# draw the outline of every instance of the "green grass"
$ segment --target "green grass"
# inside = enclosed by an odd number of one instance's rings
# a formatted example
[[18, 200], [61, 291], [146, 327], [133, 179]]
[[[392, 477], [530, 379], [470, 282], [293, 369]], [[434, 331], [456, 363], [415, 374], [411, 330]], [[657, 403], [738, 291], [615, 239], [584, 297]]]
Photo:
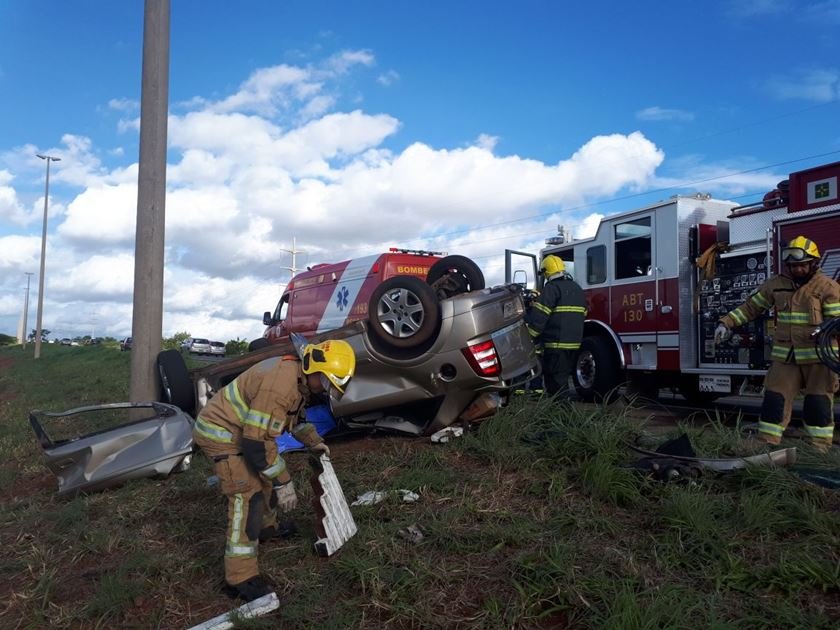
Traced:
[[[387, 493], [386, 501], [374, 506], [352, 508], [360, 532], [331, 559], [315, 558], [307, 464], [302, 453], [288, 456], [301, 500], [293, 516], [301, 534], [263, 547], [259, 562], [281, 598], [281, 609], [263, 619], [235, 621], [236, 628], [653, 628], [835, 628], [840, 622], [840, 494], [807, 484], [788, 470], [752, 469], [728, 475], [706, 475], [692, 483], [662, 485], [626, 468], [640, 456], [626, 446], [638, 440], [655, 445], [631, 407], [578, 406], [560, 409], [542, 399], [516, 398], [502, 413], [447, 445], [433, 445], [426, 440], [379, 436], [339, 441], [333, 447], [333, 460], [348, 498], [372, 489]], [[0, 349], [0, 360], [15, 359], [0, 372], [0, 444], [6, 457], [0, 467], [0, 584], [4, 585], [0, 627], [104, 628], [109, 627], [189, 627], [231, 609], [232, 603], [219, 593], [226, 503], [205, 480], [213, 471], [205, 457], [195, 457], [192, 469], [164, 480], [142, 480], [99, 493], [60, 500], [27, 421], [30, 409], [65, 410], [75, 406], [125, 400], [130, 355], [107, 348], [46, 346], [38, 363], [15, 348]], [[706, 423], [685, 423], [697, 451], [705, 455], [736, 454], [744, 446], [737, 426], [712, 417]], [[802, 452], [809, 465], [834, 466], [836, 457]], [[399, 533], [413, 524], [425, 535], [416, 545]], [[420, 494], [416, 504], [400, 501], [400, 488]]]

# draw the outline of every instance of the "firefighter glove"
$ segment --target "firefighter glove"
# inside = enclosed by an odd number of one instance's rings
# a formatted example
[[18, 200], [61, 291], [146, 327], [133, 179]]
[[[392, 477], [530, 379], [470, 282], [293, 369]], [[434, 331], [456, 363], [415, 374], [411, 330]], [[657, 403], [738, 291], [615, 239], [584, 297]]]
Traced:
[[274, 492], [277, 499], [277, 505], [282, 512], [288, 512], [294, 510], [297, 505], [297, 496], [295, 490], [293, 481], [288, 481], [288, 482], [274, 486]]
[[731, 336], [731, 332], [725, 324], [721, 322], [717, 327], [714, 334], [714, 342], [716, 346], [723, 342], [727, 340]]
[[322, 454], [326, 454], [328, 458], [330, 455], [330, 450], [325, 442], [320, 442], [309, 448], [310, 453], [318, 457]]

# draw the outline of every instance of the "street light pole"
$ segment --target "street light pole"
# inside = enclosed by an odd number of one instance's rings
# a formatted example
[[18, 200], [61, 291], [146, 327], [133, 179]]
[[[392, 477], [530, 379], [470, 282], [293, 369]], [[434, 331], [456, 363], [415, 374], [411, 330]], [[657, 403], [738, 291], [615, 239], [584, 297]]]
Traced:
[[26, 342], [28, 335], [28, 317], [29, 301], [30, 283], [33, 272], [24, 272], [27, 277], [27, 284], [25, 296], [23, 317], [22, 334], [22, 349], [26, 350]]
[[40, 266], [39, 289], [37, 314], [34, 359], [40, 358], [42, 335], [43, 300], [45, 279], [45, 254], [46, 246], [49, 188], [50, 161], [60, 161], [61, 158], [39, 154], [35, 154], [40, 158], [46, 161], [46, 176], [43, 223]]

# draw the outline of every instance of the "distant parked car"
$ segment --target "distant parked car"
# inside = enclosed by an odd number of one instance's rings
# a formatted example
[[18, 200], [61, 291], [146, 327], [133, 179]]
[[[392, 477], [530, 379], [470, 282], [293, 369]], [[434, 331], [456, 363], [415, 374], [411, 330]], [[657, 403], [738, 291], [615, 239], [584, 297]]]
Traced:
[[193, 354], [197, 354], [199, 355], [212, 353], [210, 341], [208, 339], [198, 338], [192, 338], [191, 342], [188, 347], [188, 351]]
[[130, 351], [132, 348], [132, 337], [126, 337], [120, 341], [120, 351]]
[[60, 342], [61, 345], [65, 345], [68, 346], [72, 345], [72, 340], [69, 338], [62, 338]]
[[211, 354], [215, 356], [219, 356], [224, 357], [226, 348], [225, 343], [217, 341], [211, 341], [210, 346]]

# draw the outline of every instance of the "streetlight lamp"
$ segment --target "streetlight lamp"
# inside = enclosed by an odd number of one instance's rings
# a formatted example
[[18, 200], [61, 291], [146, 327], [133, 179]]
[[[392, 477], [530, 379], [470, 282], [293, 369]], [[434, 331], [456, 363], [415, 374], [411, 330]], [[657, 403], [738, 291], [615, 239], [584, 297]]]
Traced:
[[46, 160], [46, 178], [42, 237], [40, 267], [39, 288], [36, 329], [34, 359], [40, 358], [42, 334], [43, 296], [44, 292], [45, 270], [45, 254], [46, 246], [49, 186], [50, 162], [60, 161], [60, 158], [41, 154], [35, 154], [41, 159]]

